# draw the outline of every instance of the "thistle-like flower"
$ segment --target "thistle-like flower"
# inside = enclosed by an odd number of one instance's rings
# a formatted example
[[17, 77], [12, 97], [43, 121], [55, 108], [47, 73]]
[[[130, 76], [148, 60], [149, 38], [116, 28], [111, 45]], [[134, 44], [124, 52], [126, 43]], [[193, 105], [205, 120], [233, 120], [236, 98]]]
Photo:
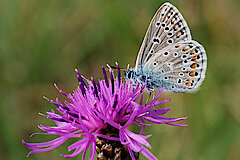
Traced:
[[[79, 83], [79, 87], [71, 94], [67, 94], [61, 90], [55, 85], [59, 92], [65, 95], [69, 99], [62, 104], [57, 97], [55, 101], [45, 98], [50, 102], [57, 106], [57, 113], [53, 110], [46, 115], [40, 114], [53, 120], [56, 124], [56, 126], [49, 127], [41, 125], [39, 127], [45, 133], [36, 133], [34, 134], [54, 135], [58, 135], [59, 137], [48, 142], [38, 143], [27, 143], [23, 140], [23, 144], [32, 150], [29, 154], [49, 151], [59, 146], [69, 139], [72, 138], [79, 138], [79, 140], [68, 147], [68, 151], [74, 150], [72, 154], [68, 155], [61, 155], [64, 157], [71, 158], [83, 152], [82, 159], [84, 159], [87, 149], [90, 148], [90, 160], [94, 160], [95, 154], [97, 152], [97, 160], [108, 159], [114, 160], [127, 159], [138, 159], [138, 153], [140, 152], [149, 159], [154, 160], [158, 160], [146, 147], [151, 148], [151, 146], [146, 139], [152, 135], [144, 136], [145, 126], [150, 125], [148, 122], [159, 124], [165, 124], [177, 126], [186, 126], [186, 123], [175, 123], [187, 118], [170, 118], [162, 116], [170, 110], [170, 108], [164, 108], [156, 109], [155, 107], [169, 101], [170, 99], [159, 101], [157, 101], [163, 90], [157, 93], [155, 97], [150, 101], [150, 93], [145, 93], [145, 85], [141, 86], [139, 84], [134, 88], [129, 80], [122, 80], [119, 67], [117, 64], [118, 77], [114, 77], [113, 69], [109, 68], [110, 76], [110, 81], [107, 77], [106, 69], [102, 67], [104, 78], [105, 79], [96, 81], [92, 78], [89, 80], [85, 78], [76, 70]], [[132, 124], [142, 127], [139, 134], [131, 132], [126, 128]], [[143, 94], [149, 94], [149, 98], [143, 103]]]

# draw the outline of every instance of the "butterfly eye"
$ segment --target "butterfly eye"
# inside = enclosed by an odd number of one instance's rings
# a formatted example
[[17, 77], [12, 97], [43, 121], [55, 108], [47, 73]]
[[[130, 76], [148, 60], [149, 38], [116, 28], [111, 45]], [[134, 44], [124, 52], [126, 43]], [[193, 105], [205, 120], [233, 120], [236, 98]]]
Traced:
[[132, 71], [131, 71], [128, 73], [127, 74], [128, 79], [131, 79], [132, 75]]
[[131, 77], [130, 73], [129, 75], [128, 73], [128, 79], [132, 78]]

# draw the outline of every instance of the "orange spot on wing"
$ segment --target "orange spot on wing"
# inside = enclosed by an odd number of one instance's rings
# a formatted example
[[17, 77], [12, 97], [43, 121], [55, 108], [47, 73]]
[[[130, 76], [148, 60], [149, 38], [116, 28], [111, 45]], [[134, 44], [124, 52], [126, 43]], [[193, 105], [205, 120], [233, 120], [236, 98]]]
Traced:
[[187, 86], [190, 87], [190, 83], [186, 83]]
[[194, 69], [196, 69], [197, 65], [196, 63], [193, 63], [190, 67]]
[[193, 51], [189, 54], [194, 55], [196, 53]]
[[197, 57], [195, 56], [191, 59], [196, 62], [197, 62]]
[[177, 48], [178, 48], [181, 46], [179, 45], [174, 46]]
[[195, 77], [195, 72], [193, 71], [188, 74], [192, 77]]
[[183, 49], [184, 51], [188, 51], [188, 48], [184, 47]]

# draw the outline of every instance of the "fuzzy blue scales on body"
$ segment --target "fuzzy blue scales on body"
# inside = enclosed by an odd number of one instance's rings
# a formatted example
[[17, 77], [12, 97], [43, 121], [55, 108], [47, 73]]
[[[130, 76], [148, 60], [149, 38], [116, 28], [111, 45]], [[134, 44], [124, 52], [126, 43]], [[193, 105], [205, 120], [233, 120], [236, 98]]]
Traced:
[[136, 70], [131, 68], [132, 69], [127, 70], [127, 72], [125, 74], [125, 78], [131, 81], [133, 86], [137, 86], [139, 82], [142, 86], [145, 84], [146, 84], [146, 88], [150, 91], [153, 91], [153, 82], [150, 75], [145, 74], [142, 69], [137, 71]]
[[163, 88], [166, 90], [170, 90], [178, 87], [176, 84], [166, 81], [168, 77], [167, 77], [160, 73], [158, 77], [155, 76], [154, 73], [148, 71], [144, 71], [143, 68], [136, 70], [133, 68], [132, 68], [128, 70], [127, 71], [125, 74], [125, 78], [131, 81], [133, 86], [137, 86], [139, 82], [142, 85], [140, 86], [146, 85], [146, 89], [151, 92], [158, 90], [161, 88]]
[[207, 58], [206, 53], [202, 45], [192, 39], [189, 27], [181, 14], [176, 7], [169, 3], [164, 3], [158, 10], [154, 16], [148, 29], [137, 57], [135, 68], [128, 69], [125, 75], [125, 78], [131, 80], [133, 85], [136, 86], [139, 81], [141, 85], [146, 85], [146, 89], [152, 92], [163, 88], [167, 91], [172, 92], [192, 92], [197, 90], [200, 86], [205, 78], [205, 75], [207, 67]]

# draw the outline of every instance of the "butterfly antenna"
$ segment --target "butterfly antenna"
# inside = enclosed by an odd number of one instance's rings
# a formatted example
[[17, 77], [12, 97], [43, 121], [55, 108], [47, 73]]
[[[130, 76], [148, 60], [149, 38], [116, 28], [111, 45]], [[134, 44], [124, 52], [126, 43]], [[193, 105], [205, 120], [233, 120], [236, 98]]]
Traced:
[[[115, 66], [111, 66], [107, 64], [107, 66], [113, 69], [119, 69]], [[121, 70], [128, 70], [125, 68], [118, 68]]]

